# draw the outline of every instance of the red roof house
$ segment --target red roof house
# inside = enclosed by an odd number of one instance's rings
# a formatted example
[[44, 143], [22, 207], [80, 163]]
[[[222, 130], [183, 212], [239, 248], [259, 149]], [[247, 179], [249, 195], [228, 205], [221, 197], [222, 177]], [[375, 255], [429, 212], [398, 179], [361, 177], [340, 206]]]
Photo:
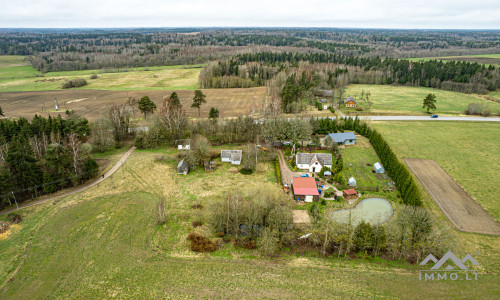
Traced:
[[294, 199], [298, 201], [300, 200], [310, 202], [319, 200], [319, 194], [317, 186], [316, 181], [313, 177], [292, 177], [292, 185], [293, 189]]
[[349, 197], [357, 196], [358, 192], [354, 189], [346, 189], [348, 190], [344, 190], [343, 193], [344, 198]]

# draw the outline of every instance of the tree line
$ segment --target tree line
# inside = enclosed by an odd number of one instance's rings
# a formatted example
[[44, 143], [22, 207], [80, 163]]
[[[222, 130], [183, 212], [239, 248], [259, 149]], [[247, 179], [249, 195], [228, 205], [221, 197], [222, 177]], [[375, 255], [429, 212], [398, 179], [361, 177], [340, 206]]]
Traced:
[[51, 193], [64, 188], [76, 185], [97, 175], [99, 168], [98, 163], [89, 156], [91, 148], [86, 142], [90, 136], [91, 130], [87, 120], [76, 115], [69, 113], [65, 120], [59, 114], [57, 118], [36, 116], [30, 121], [23, 118], [16, 120], [6, 119], [0, 120], [0, 208], [44, 194]]

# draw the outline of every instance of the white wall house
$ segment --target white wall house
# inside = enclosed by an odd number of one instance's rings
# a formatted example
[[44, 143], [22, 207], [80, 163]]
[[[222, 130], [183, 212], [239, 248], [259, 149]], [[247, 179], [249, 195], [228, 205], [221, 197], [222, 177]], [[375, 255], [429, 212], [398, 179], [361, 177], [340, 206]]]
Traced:
[[238, 165], [240, 165], [242, 160], [242, 150], [221, 150], [221, 161], [224, 162], [231, 162], [231, 164]]
[[328, 153], [303, 153], [299, 152], [296, 156], [296, 164], [297, 168], [303, 170], [307, 170], [312, 173], [318, 173], [325, 166], [331, 169], [332, 163], [332, 154]]

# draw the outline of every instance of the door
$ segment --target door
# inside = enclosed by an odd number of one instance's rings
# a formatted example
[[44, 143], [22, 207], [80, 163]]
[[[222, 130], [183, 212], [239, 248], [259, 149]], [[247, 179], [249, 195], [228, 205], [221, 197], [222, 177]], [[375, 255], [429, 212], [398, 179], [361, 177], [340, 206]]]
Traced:
[[313, 196], [305, 196], [305, 202], [313, 202]]

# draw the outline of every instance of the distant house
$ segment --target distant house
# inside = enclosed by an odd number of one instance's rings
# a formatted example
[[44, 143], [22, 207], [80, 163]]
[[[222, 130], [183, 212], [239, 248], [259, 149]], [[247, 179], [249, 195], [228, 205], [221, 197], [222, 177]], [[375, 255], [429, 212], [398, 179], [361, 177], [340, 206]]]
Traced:
[[296, 165], [298, 169], [308, 170], [308, 171], [313, 173], [318, 172], [325, 166], [331, 169], [332, 163], [332, 154], [328, 153], [302, 153], [300, 152], [296, 154]]
[[356, 186], [357, 184], [357, 183], [354, 177], [350, 177], [348, 181], [348, 185], [351, 186]]
[[178, 163], [177, 170], [178, 174], [187, 175], [189, 171], [189, 166], [187, 162], [183, 159]]
[[358, 192], [354, 189], [348, 189], [343, 191], [343, 197], [346, 199], [353, 198], [358, 196]]
[[325, 138], [325, 143], [326, 143], [328, 139], [332, 139], [333, 141], [339, 145], [351, 145], [356, 143], [357, 138], [354, 133], [355, 132], [345, 132], [343, 133], [332, 133], [328, 134]]
[[221, 161], [224, 162], [231, 162], [231, 164], [236, 165], [240, 165], [242, 160], [242, 150], [221, 150]]
[[378, 162], [376, 162], [373, 166], [376, 173], [384, 173], [385, 171], [385, 170], [382, 165]]
[[320, 103], [327, 103], [327, 99], [321, 98], [319, 100]]
[[176, 143], [178, 147], [178, 150], [190, 150], [190, 139], [182, 139], [180, 140], [176, 140]]
[[330, 179], [332, 174], [331, 171], [325, 171], [324, 174], [323, 174], [326, 179]]
[[357, 103], [355, 99], [352, 97], [348, 97], [344, 102], [344, 106], [347, 107], [357, 107]]
[[292, 186], [294, 198], [295, 200], [300, 201], [311, 202], [319, 200], [319, 192], [317, 187], [316, 180], [312, 177], [292, 177]]

